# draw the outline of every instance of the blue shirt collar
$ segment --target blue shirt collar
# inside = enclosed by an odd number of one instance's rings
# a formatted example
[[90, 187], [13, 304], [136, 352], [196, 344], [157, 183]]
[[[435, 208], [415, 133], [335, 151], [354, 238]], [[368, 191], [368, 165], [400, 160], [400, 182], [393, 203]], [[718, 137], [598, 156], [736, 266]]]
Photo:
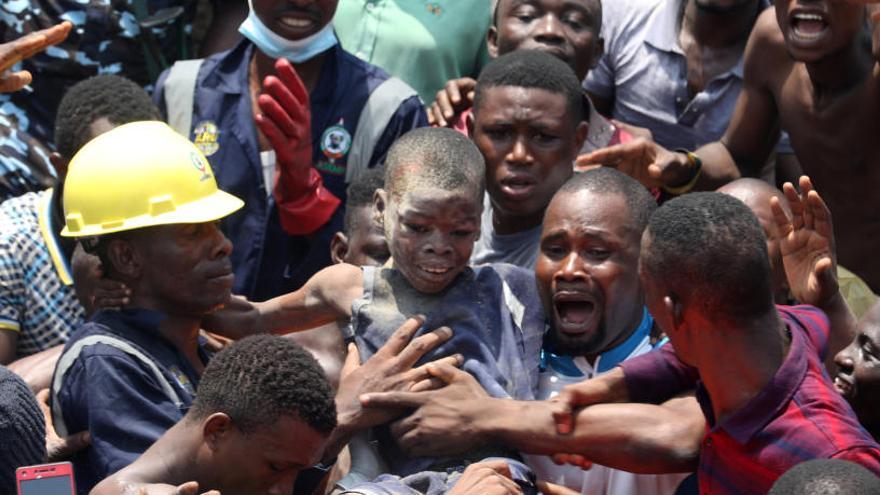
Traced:
[[679, 45], [678, 37], [679, 33], [680, 15], [682, 4], [681, 0], [667, 0], [658, 3], [651, 13], [647, 22], [645, 37], [645, 42], [650, 45], [662, 51], [675, 53], [683, 56], [684, 52]]
[[[643, 308], [643, 317], [639, 325], [625, 341], [601, 354], [599, 358], [596, 373], [603, 373], [612, 369], [628, 358], [641, 344], [645, 338], [649, 338], [654, 321], [647, 308]], [[562, 355], [557, 355], [545, 347], [541, 352], [541, 371], [551, 367], [557, 372], [565, 376], [576, 377], [584, 376], [583, 372], [575, 365], [572, 356]]]
[[[680, 0], [668, 0], [658, 3], [648, 19], [644, 42], [659, 50], [685, 56], [679, 44], [680, 14], [684, 3]], [[742, 56], [734, 67], [728, 72], [742, 80], [743, 76], [744, 56]], [[770, 0], [762, 0], [759, 5], [759, 13], [771, 5]]]

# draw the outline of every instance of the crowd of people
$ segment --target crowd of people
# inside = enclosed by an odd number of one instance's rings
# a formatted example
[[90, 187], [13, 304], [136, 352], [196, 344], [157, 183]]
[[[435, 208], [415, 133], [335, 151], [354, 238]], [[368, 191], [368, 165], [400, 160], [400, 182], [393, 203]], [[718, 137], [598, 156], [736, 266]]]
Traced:
[[69, 460], [78, 495], [335, 494], [381, 495], [880, 494], [880, 263], [871, 261], [880, 245], [880, 224], [873, 206], [880, 150], [870, 144], [880, 131], [880, 3], [864, 0], [258, 0], [90, 2], [13, 0], [0, 7], [0, 493], [15, 493], [18, 467]]

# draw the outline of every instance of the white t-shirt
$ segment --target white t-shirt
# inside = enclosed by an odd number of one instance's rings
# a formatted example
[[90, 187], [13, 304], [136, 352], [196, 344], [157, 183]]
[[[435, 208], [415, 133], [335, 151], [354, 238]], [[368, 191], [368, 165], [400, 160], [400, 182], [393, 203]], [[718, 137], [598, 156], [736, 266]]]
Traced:
[[[524, 459], [535, 472], [538, 478], [562, 485], [586, 495], [673, 495], [686, 474], [644, 475], [614, 469], [596, 464], [589, 471], [570, 465], [561, 466], [554, 463], [550, 457], [524, 454]], [[542, 361], [543, 367], [539, 376], [537, 400], [545, 400], [557, 395], [566, 385], [578, 383], [596, 376], [616, 367], [622, 361], [645, 353], [654, 349], [650, 342], [650, 332], [653, 325], [653, 320], [646, 309], [641, 325], [626, 341], [601, 355], [592, 364], [582, 357], [557, 356], [545, 351]]]

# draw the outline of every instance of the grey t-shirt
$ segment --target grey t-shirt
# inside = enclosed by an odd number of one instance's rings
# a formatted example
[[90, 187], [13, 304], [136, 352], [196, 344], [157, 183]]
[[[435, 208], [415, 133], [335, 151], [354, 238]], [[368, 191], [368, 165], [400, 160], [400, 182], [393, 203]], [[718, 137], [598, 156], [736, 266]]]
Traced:
[[492, 205], [487, 193], [484, 199], [484, 208], [481, 220], [481, 234], [474, 247], [470, 261], [472, 265], [479, 265], [489, 263], [506, 263], [528, 269], [533, 270], [536, 263], [542, 228], [540, 225], [522, 232], [506, 235], [499, 235], [494, 233], [492, 218]]

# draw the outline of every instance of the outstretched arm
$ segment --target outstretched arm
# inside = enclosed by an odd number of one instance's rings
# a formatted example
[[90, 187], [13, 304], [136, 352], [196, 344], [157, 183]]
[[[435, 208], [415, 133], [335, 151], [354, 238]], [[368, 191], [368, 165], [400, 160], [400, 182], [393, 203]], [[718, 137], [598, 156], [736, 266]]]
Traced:
[[226, 337], [236, 339], [257, 333], [267, 333], [284, 334], [313, 328], [351, 316], [351, 305], [363, 292], [363, 271], [358, 267], [347, 264], [336, 264], [321, 270], [310, 279], [299, 290], [262, 302], [252, 302], [240, 297], [233, 297], [225, 307], [203, 318], [203, 328]]
[[790, 289], [795, 299], [802, 303], [816, 306], [825, 312], [830, 322], [830, 333], [825, 364], [830, 371], [834, 369], [834, 356], [852, 341], [856, 319], [839, 290], [836, 267], [836, 255], [831, 212], [806, 175], [799, 179], [801, 194], [797, 192], [791, 183], [784, 184], [783, 190], [792, 211], [792, 218], [788, 218], [777, 197], [771, 198], [771, 207], [778, 230], [780, 248]]
[[562, 405], [554, 401], [518, 401], [490, 398], [471, 375], [450, 366], [439, 364], [428, 366], [427, 371], [448, 385], [431, 393], [397, 392], [362, 396], [365, 407], [415, 408], [412, 414], [395, 424], [392, 431], [402, 447], [411, 455], [446, 455], [458, 453], [480, 444], [500, 443], [528, 453], [540, 454], [575, 453], [607, 466], [643, 473], [683, 472], [693, 469], [706, 423], [694, 398], [675, 399], [659, 406], [643, 404], [601, 404], [577, 410], [574, 415], [575, 431], [570, 434], [558, 434], [555, 417]]

